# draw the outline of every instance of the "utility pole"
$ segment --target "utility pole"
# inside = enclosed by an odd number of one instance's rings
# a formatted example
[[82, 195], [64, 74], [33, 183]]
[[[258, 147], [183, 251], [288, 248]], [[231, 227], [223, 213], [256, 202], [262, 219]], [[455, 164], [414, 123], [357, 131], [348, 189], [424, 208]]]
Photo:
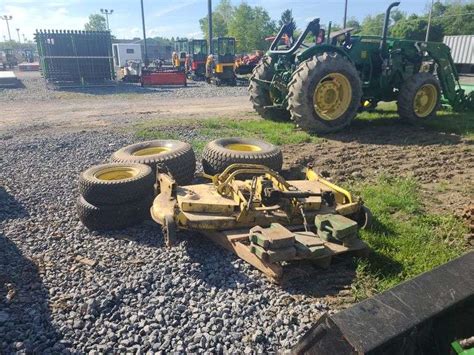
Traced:
[[348, 0], [345, 0], [344, 16], [343, 21], [343, 28], [346, 28], [347, 18], [347, 14]]
[[20, 32], [20, 29], [18, 28], [16, 28], [18, 38], [18, 42], [21, 43], [20, 34], [19, 30]]
[[208, 0], [208, 25], [209, 43], [209, 49], [210, 53], [208, 54], [212, 54], [213, 52], [213, 39], [212, 20], [212, 0]]
[[431, 5], [429, 13], [427, 28], [426, 33], [425, 41], [428, 41], [429, 39], [429, 35], [431, 23], [432, 14], [434, 2], [434, 0], [432, 0], [431, 3]]
[[11, 36], [9, 25], [9, 22], [8, 21], [12, 20], [12, 16], [6, 15], [4, 15], [0, 17], [1, 19], [6, 21], [8, 33], [9, 39], [9, 41], [12, 41]]
[[24, 43], [27, 43], [27, 39], [24, 33], [22, 35]]
[[149, 63], [148, 55], [147, 50], [146, 32], [145, 27], [145, 22], [144, 9], [143, 0], [141, 0], [141, 5], [142, 23], [143, 30], [144, 48], [144, 59], [145, 67], [147, 67]]
[[110, 9], [102, 9], [101, 7], [100, 12], [106, 16], [107, 30], [111, 31], [110, 30], [109, 24], [109, 20], [108, 16], [113, 14], [114, 10], [112, 9], [108, 10]]

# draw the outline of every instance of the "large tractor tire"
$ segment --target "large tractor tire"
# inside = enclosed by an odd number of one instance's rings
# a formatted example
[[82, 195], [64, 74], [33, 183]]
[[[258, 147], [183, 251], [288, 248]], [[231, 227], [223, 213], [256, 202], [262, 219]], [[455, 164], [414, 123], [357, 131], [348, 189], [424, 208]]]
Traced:
[[149, 210], [153, 200], [153, 195], [152, 195], [130, 202], [117, 205], [108, 205], [92, 204], [85, 200], [83, 196], [80, 196], [77, 201], [77, 210], [79, 218], [84, 225], [90, 230], [114, 230], [123, 229], [139, 223], [146, 219], [150, 216]]
[[433, 74], [422, 72], [424, 73], [418, 73], [406, 80], [401, 87], [399, 92], [397, 101], [398, 113], [401, 118], [412, 120], [428, 119], [436, 116], [436, 112], [440, 105], [441, 89], [438, 81]]
[[260, 63], [253, 69], [248, 90], [250, 95], [250, 100], [255, 110], [262, 118], [272, 120], [290, 120], [290, 114], [286, 109], [269, 108], [273, 103], [269, 89], [255, 80], [272, 81], [274, 74], [274, 69], [271, 63], [271, 57], [264, 57]]
[[326, 133], [336, 131], [348, 126], [357, 113], [360, 104], [362, 93], [361, 83], [357, 70], [348, 59], [337, 53], [324, 53], [301, 63], [293, 74], [289, 84], [288, 107], [292, 118], [298, 126], [304, 130], [317, 133]]
[[179, 185], [187, 185], [193, 180], [195, 171], [196, 163], [195, 155], [191, 145], [187, 143], [175, 140], [153, 140], [130, 145], [119, 150], [114, 153], [111, 158], [113, 162], [138, 163], [149, 165], [155, 173], [157, 165], [159, 165], [170, 173]]
[[153, 196], [154, 193], [153, 188], [155, 177], [150, 167], [143, 164], [119, 163], [112, 163], [110, 164], [103, 164], [94, 166], [81, 173], [79, 179], [79, 193], [83, 196], [85, 200], [93, 204], [100, 204], [113, 205], [125, 203], [133, 201], [144, 196]]
[[203, 154], [202, 164], [204, 172], [208, 174], [213, 175], [220, 173], [232, 164], [239, 163], [247, 163], [264, 165], [276, 171], [280, 171], [282, 167], [283, 157], [280, 148], [269, 143], [260, 140], [247, 138], [221, 138], [208, 143], [204, 149]]

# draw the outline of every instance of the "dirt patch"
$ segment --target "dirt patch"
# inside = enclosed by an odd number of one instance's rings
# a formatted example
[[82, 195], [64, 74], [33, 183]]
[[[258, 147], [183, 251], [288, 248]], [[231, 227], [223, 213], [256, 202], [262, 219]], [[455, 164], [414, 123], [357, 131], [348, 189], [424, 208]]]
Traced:
[[286, 167], [298, 164], [313, 163], [319, 173], [337, 183], [349, 183], [356, 180], [373, 181], [382, 175], [412, 177], [420, 182], [428, 210], [435, 212], [459, 213], [473, 200], [474, 154], [473, 142], [457, 135], [441, 133], [402, 123], [375, 126], [367, 122], [358, 122], [349, 129], [343, 132], [329, 135], [320, 143], [291, 145], [283, 147]]

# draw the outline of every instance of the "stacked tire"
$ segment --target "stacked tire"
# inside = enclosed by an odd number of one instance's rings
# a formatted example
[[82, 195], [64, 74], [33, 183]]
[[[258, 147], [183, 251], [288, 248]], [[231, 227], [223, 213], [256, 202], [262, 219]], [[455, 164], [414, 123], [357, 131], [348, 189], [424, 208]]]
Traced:
[[255, 164], [263, 165], [277, 172], [281, 171], [283, 162], [283, 156], [280, 148], [270, 143], [261, 140], [250, 138], [231, 137], [229, 138], [223, 138], [212, 141], [207, 144], [203, 151], [202, 164], [204, 172], [210, 175], [214, 175], [223, 172], [229, 166], [236, 163]]
[[149, 210], [154, 197], [154, 187], [155, 177], [152, 169], [145, 164], [127, 163], [112, 163], [93, 166], [80, 174], [79, 181], [79, 189], [80, 195], [77, 201], [77, 210], [80, 221], [90, 230], [109, 230], [122, 229], [139, 223], [148, 218], [150, 214]]

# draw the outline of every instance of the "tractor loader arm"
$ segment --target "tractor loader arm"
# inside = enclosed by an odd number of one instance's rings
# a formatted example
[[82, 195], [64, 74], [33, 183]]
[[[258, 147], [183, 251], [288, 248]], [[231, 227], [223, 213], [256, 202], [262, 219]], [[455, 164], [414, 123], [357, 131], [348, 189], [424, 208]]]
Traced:
[[453, 108], [455, 111], [467, 110], [474, 110], [474, 97], [472, 93], [470, 95], [466, 95], [459, 83], [459, 78], [449, 47], [443, 43], [427, 42], [417, 42], [415, 45], [420, 52], [426, 51], [437, 65], [437, 75], [445, 98]]

